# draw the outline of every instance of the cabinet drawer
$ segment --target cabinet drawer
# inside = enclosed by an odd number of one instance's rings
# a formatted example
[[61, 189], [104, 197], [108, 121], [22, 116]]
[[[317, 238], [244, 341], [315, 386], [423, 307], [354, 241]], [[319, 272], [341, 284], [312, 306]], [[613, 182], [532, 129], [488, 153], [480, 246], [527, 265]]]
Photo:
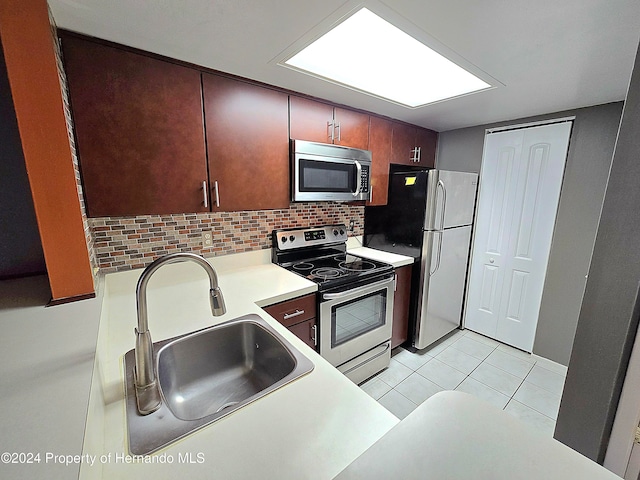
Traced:
[[312, 294], [306, 296], [300, 297], [272, 305], [264, 308], [265, 311], [285, 326], [289, 327], [296, 324], [316, 317], [316, 296]]

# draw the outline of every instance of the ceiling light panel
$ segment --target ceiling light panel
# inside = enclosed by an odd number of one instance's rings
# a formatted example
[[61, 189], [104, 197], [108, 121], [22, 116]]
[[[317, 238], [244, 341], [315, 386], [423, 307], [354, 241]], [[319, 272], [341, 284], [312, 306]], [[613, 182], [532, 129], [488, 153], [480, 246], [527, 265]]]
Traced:
[[454, 63], [367, 9], [363, 8], [284, 62], [288, 66], [319, 77], [410, 107], [416, 107], [492, 87], [492, 86]]

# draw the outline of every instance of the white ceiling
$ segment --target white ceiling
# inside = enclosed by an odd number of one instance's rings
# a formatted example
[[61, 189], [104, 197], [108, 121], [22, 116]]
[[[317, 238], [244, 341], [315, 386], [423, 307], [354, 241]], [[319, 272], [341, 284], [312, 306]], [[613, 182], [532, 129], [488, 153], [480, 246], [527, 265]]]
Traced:
[[[259, 81], [442, 131], [621, 100], [625, 97], [640, 35], [640, 1], [629, 0], [385, 0], [182, 0], [48, 0], [58, 26]], [[359, 4], [387, 15], [389, 20], [418, 37], [434, 41], [503, 84], [494, 89], [414, 109], [403, 107], [317, 79], [277, 65], [283, 54], [337, 20]], [[411, 75], [411, 65], [407, 65], [406, 74]]]

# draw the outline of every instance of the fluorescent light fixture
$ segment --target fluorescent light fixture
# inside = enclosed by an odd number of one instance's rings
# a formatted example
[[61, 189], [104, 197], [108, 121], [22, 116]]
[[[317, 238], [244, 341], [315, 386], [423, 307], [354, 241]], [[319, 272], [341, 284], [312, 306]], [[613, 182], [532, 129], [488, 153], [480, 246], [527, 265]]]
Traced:
[[367, 9], [363, 8], [284, 62], [286, 65], [321, 78], [410, 107], [416, 107], [492, 87], [490, 85]]

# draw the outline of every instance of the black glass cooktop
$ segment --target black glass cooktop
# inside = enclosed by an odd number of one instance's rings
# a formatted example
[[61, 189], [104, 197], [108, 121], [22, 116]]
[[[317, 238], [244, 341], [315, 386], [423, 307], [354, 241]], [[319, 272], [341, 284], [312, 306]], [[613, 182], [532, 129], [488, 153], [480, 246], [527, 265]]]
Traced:
[[364, 278], [373, 275], [388, 273], [392, 272], [393, 268], [391, 265], [381, 262], [364, 258], [347, 253], [340, 254], [314, 258], [306, 258], [280, 266], [319, 284], [323, 289]]

